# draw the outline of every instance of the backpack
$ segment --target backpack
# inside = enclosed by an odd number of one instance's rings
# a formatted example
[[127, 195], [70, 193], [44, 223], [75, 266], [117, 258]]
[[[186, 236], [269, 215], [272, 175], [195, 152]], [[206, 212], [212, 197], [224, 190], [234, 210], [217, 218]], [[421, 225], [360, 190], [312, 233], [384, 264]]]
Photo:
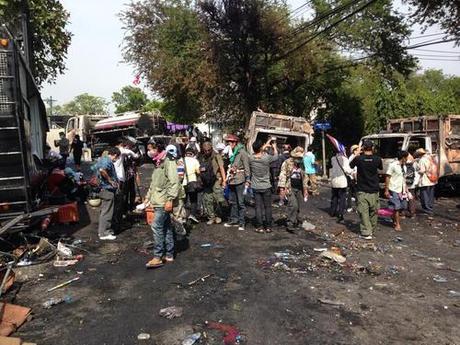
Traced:
[[430, 158], [429, 156], [429, 167], [426, 172], [426, 174], [431, 183], [436, 183], [438, 180], [439, 176], [438, 167], [436, 163], [431, 156]]
[[204, 159], [200, 164], [200, 176], [203, 186], [208, 187], [212, 187], [216, 181], [217, 177], [215, 173], [213, 168], [212, 163], [215, 158], [214, 155], [213, 157], [208, 159]]

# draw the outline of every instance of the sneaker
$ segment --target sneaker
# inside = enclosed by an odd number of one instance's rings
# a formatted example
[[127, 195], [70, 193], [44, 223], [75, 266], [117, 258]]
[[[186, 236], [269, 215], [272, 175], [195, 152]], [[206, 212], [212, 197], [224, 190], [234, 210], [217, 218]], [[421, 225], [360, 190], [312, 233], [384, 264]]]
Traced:
[[146, 264], [146, 268], [158, 268], [164, 265], [162, 260], [159, 258], [155, 257]]
[[238, 227], [239, 232], [240, 231], [245, 231], [245, 226], [241, 225]]
[[239, 225], [237, 223], [229, 222], [228, 223], [224, 223], [224, 227], [235, 227]]
[[348, 208], [347, 211], [349, 213], [353, 212], [353, 208]]
[[170, 263], [174, 262], [174, 257], [172, 256], [166, 256], [164, 260], [166, 263]]
[[111, 234], [103, 236], [99, 236], [99, 239], [102, 240], [116, 240], [117, 237], [115, 235]]
[[218, 217], [214, 217], [216, 218], [214, 219], [216, 224], [221, 224], [222, 223], [222, 219]]
[[196, 223], [199, 223], [199, 220], [193, 215], [189, 215], [188, 219], [189, 219]]
[[209, 225], [211, 225], [216, 223], [216, 219], [214, 218], [212, 218], [208, 220], [206, 224]]
[[371, 240], [373, 239], [372, 235], [360, 235], [360, 238], [363, 239], [367, 240]]

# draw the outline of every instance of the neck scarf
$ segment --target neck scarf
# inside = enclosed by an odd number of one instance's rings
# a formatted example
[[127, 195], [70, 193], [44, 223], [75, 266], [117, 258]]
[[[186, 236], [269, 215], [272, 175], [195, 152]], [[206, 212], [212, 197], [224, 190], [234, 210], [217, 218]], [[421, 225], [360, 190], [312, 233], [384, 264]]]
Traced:
[[233, 164], [237, 155], [242, 148], [243, 150], [243, 145], [241, 143], [237, 144], [237, 145], [233, 151], [233, 153], [231, 157], [230, 158], [230, 164]]
[[158, 167], [166, 157], [167, 153], [167, 151], [165, 150], [161, 152], [154, 157], [153, 156], [153, 160], [154, 162], [156, 167]]

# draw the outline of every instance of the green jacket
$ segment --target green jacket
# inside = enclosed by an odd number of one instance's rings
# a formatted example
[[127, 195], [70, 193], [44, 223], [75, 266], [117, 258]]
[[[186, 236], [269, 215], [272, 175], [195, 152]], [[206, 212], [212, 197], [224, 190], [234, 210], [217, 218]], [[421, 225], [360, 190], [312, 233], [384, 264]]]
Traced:
[[153, 171], [151, 184], [145, 199], [149, 200], [152, 207], [163, 207], [167, 201], [175, 201], [179, 194], [181, 185], [180, 184], [177, 169], [177, 162], [169, 158], [165, 158], [162, 164]]

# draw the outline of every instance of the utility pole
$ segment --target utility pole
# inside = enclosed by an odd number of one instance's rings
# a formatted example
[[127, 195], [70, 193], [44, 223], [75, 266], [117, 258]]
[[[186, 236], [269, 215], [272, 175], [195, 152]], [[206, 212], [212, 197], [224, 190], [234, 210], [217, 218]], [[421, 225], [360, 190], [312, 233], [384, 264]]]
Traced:
[[49, 110], [50, 110], [48, 115], [51, 116], [53, 115], [53, 104], [57, 102], [57, 100], [52, 98], [52, 96], [48, 97], [50, 98], [45, 99], [45, 101], [49, 106]]

